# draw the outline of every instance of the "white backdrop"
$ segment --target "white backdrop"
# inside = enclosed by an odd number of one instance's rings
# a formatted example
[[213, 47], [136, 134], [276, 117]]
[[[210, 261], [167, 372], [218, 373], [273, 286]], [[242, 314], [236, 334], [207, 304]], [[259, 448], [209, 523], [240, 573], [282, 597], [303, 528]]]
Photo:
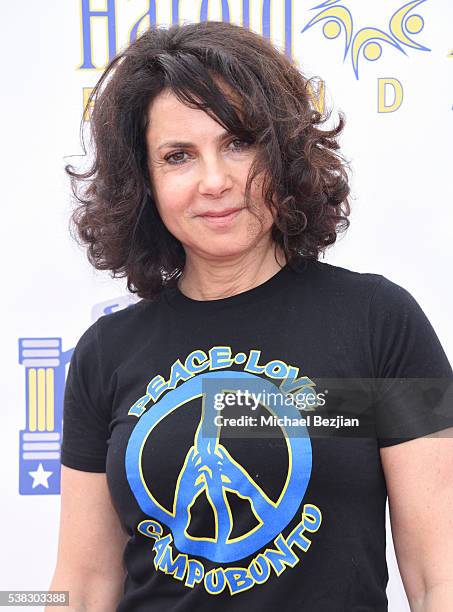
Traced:
[[[1, 516], [3, 525], [0, 590], [47, 590], [56, 560], [60, 496], [55, 491], [55, 460], [44, 451], [41, 461], [20, 462], [21, 453], [29, 452], [19, 432], [26, 430], [36, 360], [48, 354], [46, 388], [55, 387], [54, 405], [47, 405], [45, 432], [57, 431], [55, 439], [47, 438], [48, 449], [58, 449], [58, 415], [65, 361], [80, 335], [106, 307], [117, 308], [128, 298], [124, 280], [115, 280], [90, 268], [83, 252], [70, 239], [67, 228], [71, 203], [69, 185], [63, 170], [64, 163], [80, 160], [64, 156], [81, 154], [78, 131], [85, 88], [93, 87], [108, 56], [108, 33], [119, 49], [124, 46], [139, 19], [155, 6], [148, 0], [22, 0], [20, 4], [4, 1], [0, 9], [2, 84], [2, 206], [1, 243], [5, 272], [2, 312], [1, 384], [5, 422], [1, 430], [2, 492]], [[229, 20], [241, 24], [249, 5], [251, 28], [266, 35], [268, 22], [272, 40], [291, 53], [308, 76], [318, 75], [324, 80], [326, 105], [345, 111], [347, 123], [341, 143], [353, 169], [351, 226], [346, 235], [328, 252], [325, 261], [358, 271], [380, 273], [411, 291], [429, 317], [451, 361], [453, 356], [451, 248], [453, 213], [452, 155], [453, 59], [453, 5], [450, 0], [364, 2], [360, 0], [328, 1], [244, 0], [203, 1], [180, 0], [180, 20], [199, 21], [201, 10], [207, 10], [207, 19], [222, 19], [221, 7], [229, 10]], [[388, 524], [389, 611], [402, 612], [409, 610], [397, 569]], [[90, 19], [93, 69], [85, 68], [90, 51], [82, 27], [88, 11], [110, 9], [109, 18]], [[158, 23], [171, 23], [171, 0], [159, 0], [155, 17]], [[354, 57], [352, 43], [344, 60], [346, 39], [360, 40], [365, 41]], [[269, 8], [271, 21], [262, 20]], [[38, 462], [44, 467], [36, 472]]]

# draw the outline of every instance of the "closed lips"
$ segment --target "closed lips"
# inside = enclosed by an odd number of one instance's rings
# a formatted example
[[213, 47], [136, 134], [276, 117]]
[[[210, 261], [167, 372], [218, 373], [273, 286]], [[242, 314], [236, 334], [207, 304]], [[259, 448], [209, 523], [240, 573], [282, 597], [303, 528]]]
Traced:
[[240, 210], [242, 209], [240, 208], [232, 208], [234, 209], [229, 209], [220, 212], [210, 211], [200, 216], [216, 217], [220, 217], [227, 216], [231, 214]]

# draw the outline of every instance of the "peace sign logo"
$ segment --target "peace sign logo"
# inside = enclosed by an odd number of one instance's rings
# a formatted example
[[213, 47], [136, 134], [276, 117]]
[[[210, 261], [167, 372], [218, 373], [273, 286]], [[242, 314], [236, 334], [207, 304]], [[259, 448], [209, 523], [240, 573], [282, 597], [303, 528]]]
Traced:
[[[312, 461], [311, 442], [305, 425], [282, 428], [288, 454], [288, 471], [278, 499], [271, 499], [219, 441], [221, 428], [215, 425], [214, 395], [225, 390], [265, 394], [268, 399], [265, 407], [271, 414], [292, 419], [300, 418], [300, 412], [273, 383], [247, 372], [217, 371], [197, 375], [168, 393], [139, 419], [129, 439], [125, 461], [128, 481], [142, 511], [150, 517], [163, 523], [171, 530], [176, 547], [183, 553], [200, 556], [215, 562], [232, 562], [249, 556], [266, 544], [282, 531], [295, 515], [303, 499], [311, 474]], [[202, 411], [193, 445], [189, 449], [178, 477], [171, 510], [162, 506], [152, 493], [152, 484], [145, 482], [142, 467], [142, 456], [144, 445], [158, 423], [175, 410], [184, 409], [185, 403], [201, 397]], [[196, 537], [188, 533], [194, 503], [201, 493], [206, 496], [214, 512], [215, 528], [214, 537]], [[233, 516], [228, 502], [227, 490], [248, 501], [258, 523], [247, 532], [232, 538]], [[262, 461], [272, 461], [272, 456], [265, 456]]]

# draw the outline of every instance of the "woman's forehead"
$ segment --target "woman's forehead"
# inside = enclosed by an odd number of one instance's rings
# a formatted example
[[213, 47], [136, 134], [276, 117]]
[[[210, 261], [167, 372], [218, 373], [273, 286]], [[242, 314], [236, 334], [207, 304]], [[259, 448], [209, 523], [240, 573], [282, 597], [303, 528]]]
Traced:
[[201, 125], [206, 126], [217, 123], [205, 112], [201, 109], [191, 107], [178, 99], [174, 92], [169, 91], [156, 97], [148, 111], [148, 132], [155, 135], [170, 132], [176, 137], [180, 137], [182, 128], [186, 132], [195, 131]]
[[[184, 101], [180, 100], [175, 92], [171, 88], [166, 88], [150, 103], [147, 113], [147, 137], [153, 139], [160, 138], [164, 133], [166, 137], [170, 132], [172, 137], [181, 139], [182, 131], [185, 133], [195, 132], [201, 128], [217, 133], [223, 131], [221, 126], [207, 113], [202, 109], [187, 105]], [[226, 97], [240, 115], [239, 95], [231, 88], [219, 80], [218, 84]]]

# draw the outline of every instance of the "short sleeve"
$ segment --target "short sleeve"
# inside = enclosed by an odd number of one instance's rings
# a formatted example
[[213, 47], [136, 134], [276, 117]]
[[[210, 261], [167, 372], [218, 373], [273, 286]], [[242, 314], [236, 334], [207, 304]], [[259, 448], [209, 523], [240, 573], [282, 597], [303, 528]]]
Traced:
[[77, 343], [71, 358], [65, 386], [63, 410], [63, 433], [61, 451], [61, 463], [66, 466], [84, 471], [95, 472], [105, 472], [109, 433], [109, 408], [107, 404], [102, 381], [102, 375], [101, 358], [98, 337], [97, 321], [85, 331]]
[[379, 447], [393, 445], [446, 429], [453, 426], [453, 374], [451, 366], [440, 342], [430, 322], [415, 298], [405, 289], [382, 276], [374, 290], [369, 309], [369, 325], [371, 349], [374, 373], [376, 433]]

